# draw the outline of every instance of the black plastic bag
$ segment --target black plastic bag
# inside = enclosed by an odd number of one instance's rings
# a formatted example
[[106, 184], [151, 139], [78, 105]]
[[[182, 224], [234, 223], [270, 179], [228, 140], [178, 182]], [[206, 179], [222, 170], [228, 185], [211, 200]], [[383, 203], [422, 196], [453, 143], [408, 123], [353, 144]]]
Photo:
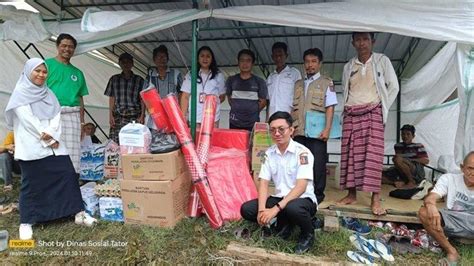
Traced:
[[180, 145], [174, 133], [167, 134], [163, 132], [154, 129], [150, 129], [152, 137], [151, 141], [151, 145], [150, 149], [152, 154], [163, 153], [171, 152], [180, 148]]

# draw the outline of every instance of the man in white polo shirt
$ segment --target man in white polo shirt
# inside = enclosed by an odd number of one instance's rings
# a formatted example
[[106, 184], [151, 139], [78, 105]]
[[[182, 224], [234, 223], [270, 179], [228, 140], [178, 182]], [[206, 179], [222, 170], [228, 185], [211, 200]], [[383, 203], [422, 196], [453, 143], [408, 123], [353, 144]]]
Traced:
[[[306, 252], [314, 245], [314, 230], [311, 218], [315, 215], [317, 208], [317, 202], [313, 188], [313, 177], [312, 168], [314, 157], [306, 147], [292, 140], [291, 136], [294, 132], [292, 116], [287, 112], [278, 111], [269, 118], [270, 130], [274, 144], [265, 152], [265, 160], [259, 174], [259, 198], [244, 203], [241, 207], [241, 216], [248, 221], [257, 222], [260, 226], [269, 225], [275, 217], [277, 225], [277, 235], [285, 240], [289, 238], [295, 225], [300, 227], [300, 235], [294, 252], [300, 254]], [[268, 197], [268, 187], [271, 179], [275, 185], [275, 194]]]
[[300, 71], [295, 68], [287, 65], [286, 61], [288, 57], [288, 48], [285, 42], [275, 42], [272, 47], [272, 59], [275, 64], [276, 68], [267, 78], [268, 97], [267, 106], [267, 120], [271, 115], [277, 111], [291, 112], [293, 102], [294, 86], [295, 82], [301, 79]]

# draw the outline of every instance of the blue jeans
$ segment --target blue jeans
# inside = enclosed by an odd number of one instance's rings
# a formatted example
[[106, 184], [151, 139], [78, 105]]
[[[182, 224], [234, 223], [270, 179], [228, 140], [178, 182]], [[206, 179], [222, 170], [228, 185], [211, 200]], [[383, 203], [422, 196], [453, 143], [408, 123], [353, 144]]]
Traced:
[[12, 171], [16, 171], [14, 172], [19, 173], [19, 168], [17, 162], [13, 160], [13, 155], [8, 152], [3, 152], [5, 153], [0, 153], [0, 177], [5, 180], [5, 185], [11, 185], [12, 183]]

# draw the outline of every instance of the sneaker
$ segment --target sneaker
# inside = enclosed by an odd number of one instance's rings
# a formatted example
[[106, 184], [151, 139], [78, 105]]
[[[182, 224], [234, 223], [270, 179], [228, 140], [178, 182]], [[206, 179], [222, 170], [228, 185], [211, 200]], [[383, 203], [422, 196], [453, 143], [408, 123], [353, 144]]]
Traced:
[[20, 224], [19, 231], [19, 238], [22, 240], [28, 240], [32, 239], [33, 234], [32, 225], [30, 224]]
[[347, 217], [343, 217], [342, 221], [342, 225], [348, 229], [348, 230], [361, 235], [367, 235], [371, 232], [371, 228], [368, 226], [363, 224], [357, 219]]
[[80, 211], [82, 212], [77, 213], [75, 217], [75, 223], [79, 225], [93, 226], [97, 221], [98, 220], [94, 218], [84, 211]]
[[314, 233], [305, 233], [307, 234], [302, 233], [301, 234], [299, 237], [298, 242], [295, 248], [295, 253], [298, 254], [302, 254], [306, 252], [313, 247], [314, 241]]
[[316, 217], [313, 217], [312, 220], [313, 227], [315, 231], [320, 231], [324, 226], [324, 221]]

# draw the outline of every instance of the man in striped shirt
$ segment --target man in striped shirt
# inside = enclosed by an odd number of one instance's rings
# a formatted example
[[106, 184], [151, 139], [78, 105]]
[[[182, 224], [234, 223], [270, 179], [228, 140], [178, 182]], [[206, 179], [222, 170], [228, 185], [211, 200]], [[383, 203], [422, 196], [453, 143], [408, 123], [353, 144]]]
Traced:
[[252, 68], [255, 61], [255, 55], [250, 49], [243, 49], [237, 55], [240, 73], [237, 74], [228, 78], [225, 84], [226, 92], [231, 109], [229, 115], [229, 129], [242, 129], [252, 131], [255, 122], [260, 122], [260, 111], [266, 106], [267, 92], [267, 87], [265, 82], [263, 79], [252, 74]]
[[109, 113], [110, 133], [109, 138], [118, 143], [118, 134], [121, 128], [132, 121], [135, 121], [143, 124], [144, 122], [145, 109], [139, 94], [144, 84], [143, 78], [137, 75], [132, 72], [133, 64], [133, 56], [127, 53], [124, 53], [119, 56], [119, 64], [122, 70], [122, 73], [112, 76], [109, 81], [104, 94], [109, 96]]
[[403, 142], [394, 145], [395, 153], [393, 160], [395, 166], [383, 171], [383, 177], [382, 182], [386, 184], [392, 184], [399, 188], [414, 188], [425, 178], [424, 165], [429, 164], [429, 159], [427, 153], [423, 144], [411, 142], [415, 136], [415, 126], [406, 124], [401, 129], [401, 134]]

